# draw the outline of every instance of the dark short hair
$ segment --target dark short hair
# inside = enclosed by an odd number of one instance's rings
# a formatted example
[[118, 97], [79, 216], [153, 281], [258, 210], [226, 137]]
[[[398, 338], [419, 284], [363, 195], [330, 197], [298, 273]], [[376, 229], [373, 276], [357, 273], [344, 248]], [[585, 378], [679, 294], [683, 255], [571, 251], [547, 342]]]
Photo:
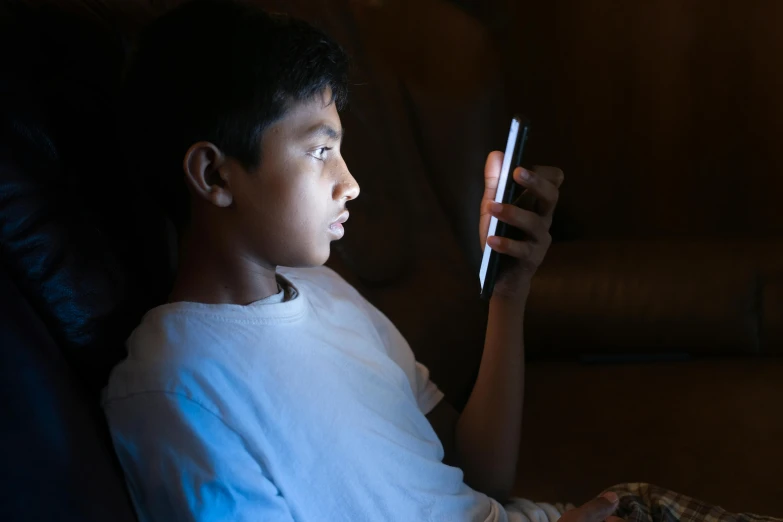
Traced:
[[180, 232], [188, 221], [189, 200], [182, 173], [181, 163], [188, 148], [198, 141], [209, 141], [248, 168], [256, 168], [262, 159], [261, 136], [266, 127], [283, 117], [292, 104], [309, 100], [331, 88], [332, 101], [341, 110], [347, 100], [348, 58], [342, 48], [322, 32], [305, 22], [286, 15], [269, 13], [250, 3], [236, 0], [190, 0], [155, 20], [140, 36], [131, 55], [124, 84], [124, 116], [121, 120], [131, 153], [131, 168], [147, 179], [152, 175]]

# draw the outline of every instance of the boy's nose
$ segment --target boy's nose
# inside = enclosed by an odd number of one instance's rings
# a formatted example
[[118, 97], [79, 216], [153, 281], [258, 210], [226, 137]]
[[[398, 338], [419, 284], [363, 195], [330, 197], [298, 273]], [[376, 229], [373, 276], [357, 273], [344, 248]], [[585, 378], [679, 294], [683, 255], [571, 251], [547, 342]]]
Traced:
[[346, 190], [346, 200], [352, 200], [359, 196], [360, 192], [360, 187], [355, 179], [351, 178], [351, 182], [350, 187]]
[[360, 188], [354, 177], [346, 170], [344, 177], [338, 185], [338, 192], [335, 199], [342, 199], [349, 201], [354, 199], [359, 196]]

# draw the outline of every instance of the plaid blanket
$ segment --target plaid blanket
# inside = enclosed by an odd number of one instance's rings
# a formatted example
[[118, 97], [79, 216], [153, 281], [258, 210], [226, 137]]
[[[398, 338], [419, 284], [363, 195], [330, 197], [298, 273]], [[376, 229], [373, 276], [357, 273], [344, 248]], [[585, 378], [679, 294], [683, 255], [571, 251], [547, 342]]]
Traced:
[[672, 491], [649, 484], [639, 483], [617, 485], [608, 490], [617, 493], [620, 498], [620, 503], [616, 515], [629, 522], [752, 522], [760, 521], [765, 522], [783, 522], [783, 520], [774, 518], [745, 513], [741, 514], [730, 513], [719, 507], [710, 505]]

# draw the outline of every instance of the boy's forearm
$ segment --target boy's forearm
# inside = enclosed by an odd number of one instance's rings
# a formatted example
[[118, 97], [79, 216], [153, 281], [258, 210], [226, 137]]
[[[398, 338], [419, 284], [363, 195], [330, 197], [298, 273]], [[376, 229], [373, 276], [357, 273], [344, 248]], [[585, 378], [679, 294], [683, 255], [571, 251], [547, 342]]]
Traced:
[[524, 362], [523, 321], [526, 299], [509, 300], [494, 296], [490, 302], [488, 323], [483, 354], [478, 377], [470, 397], [457, 423], [455, 438], [456, 455], [465, 474], [465, 480], [472, 487], [502, 501], [508, 497], [515, 479], [521, 428], [524, 381]]

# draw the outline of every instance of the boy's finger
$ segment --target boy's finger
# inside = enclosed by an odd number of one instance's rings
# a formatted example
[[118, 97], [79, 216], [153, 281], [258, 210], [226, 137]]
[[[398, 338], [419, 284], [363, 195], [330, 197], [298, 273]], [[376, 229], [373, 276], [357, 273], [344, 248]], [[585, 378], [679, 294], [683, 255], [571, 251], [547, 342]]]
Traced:
[[495, 216], [498, 220], [524, 232], [527, 236], [535, 242], [541, 242], [546, 240], [550, 221], [534, 212], [520, 208], [511, 204], [502, 204], [491, 202], [488, 205], [488, 209], [491, 215]]
[[532, 258], [533, 250], [533, 245], [527, 241], [520, 241], [498, 236], [492, 236], [487, 240], [487, 244], [494, 250], [499, 253], [504, 254], [523, 262], [524, 263]]
[[519, 167], [514, 172], [514, 177], [515, 181], [530, 191], [537, 199], [537, 209], [541, 215], [551, 215], [553, 212], [559, 198], [559, 190], [555, 184], [546, 178], [526, 169]]
[[564, 174], [562, 170], [556, 167], [550, 166], [542, 166], [536, 165], [531, 169], [539, 176], [543, 177], [551, 182], [559, 189], [564, 181]]

